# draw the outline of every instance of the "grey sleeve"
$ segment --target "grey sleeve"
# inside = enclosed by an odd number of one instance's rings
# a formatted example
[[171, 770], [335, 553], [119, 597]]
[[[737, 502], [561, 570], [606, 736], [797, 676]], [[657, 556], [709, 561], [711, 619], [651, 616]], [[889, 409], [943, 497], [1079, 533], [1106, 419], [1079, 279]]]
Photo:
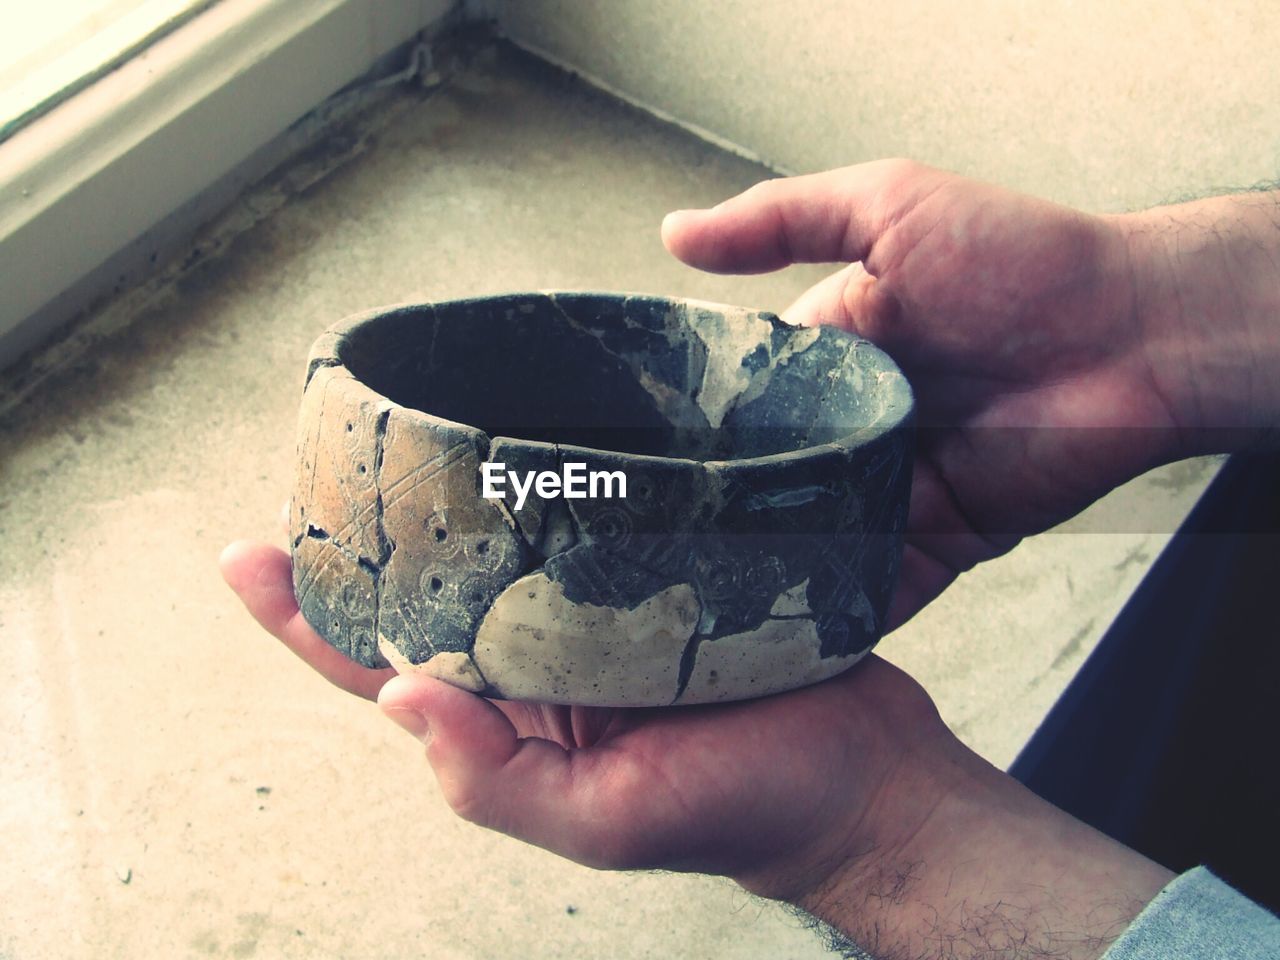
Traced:
[[1155, 897], [1103, 956], [1102, 960], [1238, 960], [1260, 960], [1280, 957], [1280, 919], [1233, 889], [1202, 866], [1178, 876]]

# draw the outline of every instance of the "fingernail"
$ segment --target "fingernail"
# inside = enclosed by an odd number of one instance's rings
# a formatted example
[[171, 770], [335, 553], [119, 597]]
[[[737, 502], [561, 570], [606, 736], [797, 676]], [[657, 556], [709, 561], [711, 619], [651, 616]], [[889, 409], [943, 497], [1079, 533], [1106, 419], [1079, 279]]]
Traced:
[[388, 717], [423, 743], [429, 742], [430, 736], [430, 729], [427, 717], [420, 712], [407, 708], [397, 707], [384, 710]]

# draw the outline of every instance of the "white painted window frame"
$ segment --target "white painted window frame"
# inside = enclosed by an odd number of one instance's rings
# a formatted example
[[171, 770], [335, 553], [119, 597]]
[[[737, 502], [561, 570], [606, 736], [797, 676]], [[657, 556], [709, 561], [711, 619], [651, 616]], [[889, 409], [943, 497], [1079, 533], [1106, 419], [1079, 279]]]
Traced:
[[338, 90], [370, 71], [383, 57], [450, 13], [454, 0], [223, 0], [0, 144], [0, 367], [48, 331], [30, 329], [36, 320], [49, 326], [67, 318], [40, 314], [63, 293], [164, 218], [192, 200]]

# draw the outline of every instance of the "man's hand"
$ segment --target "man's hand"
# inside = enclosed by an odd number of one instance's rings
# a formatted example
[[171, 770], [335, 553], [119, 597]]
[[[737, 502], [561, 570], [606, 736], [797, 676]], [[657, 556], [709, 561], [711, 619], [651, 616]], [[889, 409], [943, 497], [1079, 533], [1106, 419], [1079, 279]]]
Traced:
[[[921, 754], [944, 759], [935, 773], [943, 784], [950, 768], [945, 758], [958, 747], [923, 690], [901, 671], [875, 658], [829, 683], [752, 703], [650, 710], [568, 707], [488, 701], [434, 679], [360, 667], [331, 648], [305, 623], [293, 599], [288, 557], [278, 548], [238, 542], [223, 552], [222, 573], [257, 621], [336, 685], [377, 701], [386, 713], [425, 742], [445, 798], [461, 816], [593, 866], [619, 869], [662, 868], [732, 875], [753, 891], [771, 897], [796, 898], [838, 867], [896, 839], [867, 830], [871, 809], [896, 791], [889, 784]], [[912, 832], [912, 807], [923, 821], [933, 789], [893, 801], [896, 831]]]
[[[1250, 433], [1280, 415], [1277, 321], [1280, 222], [1275, 195], [1242, 201], [1226, 198], [1123, 218], [1094, 217], [897, 160], [761, 185], [709, 211], [677, 213], [663, 227], [673, 253], [704, 269], [760, 272], [807, 260], [851, 263], [803, 297], [787, 314], [793, 322], [833, 323], [855, 330], [887, 348], [913, 381], [924, 432], [913, 492], [910, 540], [895, 617], [903, 621], [968, 566], [1010, 548], [1018, 538], [1064, 519], [1113, 486], [1162, 461], [1219, 448], [1205, 428], [1232, 427]], [[324, 643], [298, 614], [285, 553], [242, 542], [223, 553], [223, 574], [261, 624], [337, 685], [369, 698], [424, 743], [446, 799], [462, 816], [596, 867], [693, 870], [729, 875], [753, 892], [795, 903], [853, 936], [876, 955], [1097, 958], [1171, 874], [1044, 803], [966, 749], [943, 725], [927, 695], [910, 679], [876, 657], [821, 685], [748, 703], [655, 710], [607, 710], [491, 702], [425, 677], [359, 668]]]
[[345, 660], [312, 631], [296, 610], [286, 554], [266, 545], [236, 543], [222, 554], [223, 575], [259, 622], [336, 684], [377, 701], [389, 716], [423, 742], [445, 799], [459, 815], [593, 867], [616, 869], [660, 868], [727, 875], [753, 893], [802, 906], [881, 955], [1096, 958], [1169, 878], [1171, 874], [1044, 803], [966, 749], [944, 726], [927, 694], [905, 674], [875, 656], [824, 684], [751, 702], [699, 707], [611, 710], [488, 701], [429, 677], [370, 670]]
[[[1206, 345], [1231, 341], [1240, 289], [1221, 289], [1240, 280], [1243, 253], [1232, 252], [1233, 273], [1203, 238], [1228, 236], [1247, 224], [1219, 222], [1196, 206], [1123, 218], [1093, 216], [905, 161], [881, 161], [815, 175], [767, 181], [709, 210], [675, 212], [664, 222], [663, 237], [671, 253], [695, 267], [720, 272], [762, 272], [801, 262], [842, 262], [850, 264], [802, 296], [783, 316], [792, 323], [840, 325], [874, 341], [898, 362], [914, 386], [920, 429], [905, 560], [890, 625], [906, 620], [947, 586], [960, 572], [1071, 516], [1116, 486], [1159, 464], [1208, 449], [1187, 443], [1208, 411], [1235, 423], [1222, 404], [1209, 409], [1197, 393], [1197, 365], [1220, 355]], [[1191, 296], [1205, 307], [1196, 323], [1175, 307]], [[1171, 253], [1194, 238], [1199, 259]], [[1219, 394], [1226, 389], [1218, 378], [1208, 381]]]

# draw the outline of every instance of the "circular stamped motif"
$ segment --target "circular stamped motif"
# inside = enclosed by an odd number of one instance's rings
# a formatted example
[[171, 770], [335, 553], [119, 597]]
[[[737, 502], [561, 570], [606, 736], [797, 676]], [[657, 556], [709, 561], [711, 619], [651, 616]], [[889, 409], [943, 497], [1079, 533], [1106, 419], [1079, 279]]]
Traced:
[[641, 516], [647, 516], [659, 513], [664, 507], [664, 491], [658, 479], [652, 475], [644, 473], [637, 473], [629, 476], [627, 495], [622, 501], [628, 511]]
[[457, 596], [458, 603], [474, 616], [479, 616], [486, 612], [494, 593], [493, 587], [487, 578], [479, 575], [472, 575], [467, 577], [458, 585]]
[[704, 558], [698, 565], [698, 582], [706, 598], [720, 604], [734, 600], [741, 590], [743, 581], [743, 571], [741, 561], [731, 556]]
[[446, 508], [431, 513], [423, 522], [425, 537], [424, 543], [425, 551], [436, 561], [446, 561], [456, 556], [463, 545], [461, 531], [455, 531], [451, 522], [450, 511]]
[[419, 579], [420, 596], [424, 602], [430, 605], [446, 605], [452, 603], [457, 591], [457, 582], [447, 569], [436, 567], [427, 567], [422, 572]]
[[745, 575], [745, 587], [754, 597], [772, 597], [782, 591], [786, 584], [786, 567], [782, 559], [776, 556], [765, 555], [752, 559], [747, 565]]
[[352, 459], [355, 474], [372, 481], [372, 464], [376, 446], [374, 434], [374, 425], [376, 418], [364, 415], [360, 410], [348, 410], [345, 418], [341, 422], [339, 436]]
[[338, 597], [338, 604], [342, 613], [351, 619], [359, 619], [368, 615], [368, 599], [365, 593], [358, 584], [352, 581], [347, 581], [341, 587]]
[[491, 572], [500, 570], [511, 561], [518, 548], [512, 539], [498, 535], [483, 533], [467, 535], [463, 543], [463, 553], [470, 566], [477, 570]]
[[603, 548], [614, 551], [623, 550], [630, 541], [633, 530], [633, 522], [626, 512], [609, 506], [597, 512], [590, 519], [587, 525], [587, 531], [591, 538]]

